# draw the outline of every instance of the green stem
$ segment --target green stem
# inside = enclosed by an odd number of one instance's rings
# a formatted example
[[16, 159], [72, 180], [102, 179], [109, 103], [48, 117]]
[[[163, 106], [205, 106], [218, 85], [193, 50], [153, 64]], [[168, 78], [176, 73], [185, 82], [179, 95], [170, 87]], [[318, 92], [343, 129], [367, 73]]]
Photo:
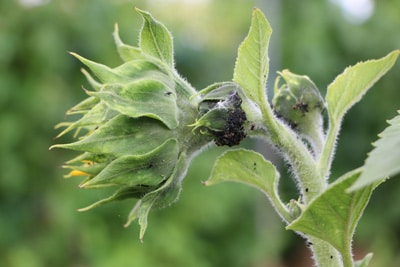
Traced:
[[352, 253], [351, 242], [351, 238], [347, 240], [348, 242], [346, 243], [348, 243], [346, 247], [347, 247], [346, 253], [344, 254], [342, 254], [342, 258], [344, 265], [344, 267], [353, 267], [354, 265], [353, 257]]
[[304, 126], [303, 124], [301, 129], [303, 133], [303, 138], [307, 140], [309, 143], [313, 152], [314, 158], [318, 160], [320, 157], [324, 147], [325, 143], [325, 137], [323, 133], [323, 121], [322, 117], [320, 113], [316, 111], [313, 112], [308, 114], [309, 118], [309, 121]]
[[[322, 145], [323, 141], [321, 138], [321, 144], [317, 144], [321, 151], [321, 160], [324, 164], [321, 172], [321, 165], [318, 165], [313, 156], [302, 141], [298, 138], [296, 134], [273, 116], [269, 107], [262, 109], [264, 123], [269, 131], [270, 138], [273, 144], [277, 145], [285, 154], [291, 165], [299, 183], [299, 188], [303, 196], [303, 200], [305, 205], [309, 203], [316, 197], [325, 190], [328, 185], [325, 178], [330, 166], [331, 157], [327, 157], [327, 153], [332, 153], [334, 146], [335, 136], [328, 136], [329, 143], [328, 147]], [[316, 266], [325, 267], [350, 267], [348, 259], [342, 259], [338, 251], [325, 241], [313, 237], [307, 236], [312, 250], [314, 259]], [[345, 260], [345, 265], [342, 264]]]
[[327, 188], [327, 184], [324, 178], [320, 176], [320, 172], [312, 155], [305, 145], [291, 129], [286, 126], [273, 115], [269, 105], [267, 107], [263, 107], [261, 111], [264, 119], [264, 123], [269, 132], [270, 138], [273, 144], [275, 144], [284, 153], [292, 167], [298, 181], [300, 190], [305, 204], [308, 203]]
[[[300, 190], [303, 196], [303, 201], [306, 206], [316, 197], [324, 191], [328, 186], [326, 177], [328, 176], [338, 130], [334, 124], [328, 133], [326, 144], [321, 135], [321, 140], [317, 139], [319, 143], [317, 144], [319, 152], [321, 153], [318, 162], [316, 160], [306, 146], [296, 134], [290, 128], [286, 126], [273, 115], [269, 105], [261, 105], [261, 113], [263, 117], [263, 122], [268, 132], [268, 137], [272, 143], [281, 149], [283, 153], [287, 158], [291, 165], [298, 181]], [[307, 235], [312, 251], [316, 266], [325, 267], [352, 267], [352, 262], [351, 255], [343, 255], [343, 258], [337, 250], [325, 241]], [[276, 208], [278, 213], [282, 212]]]
[[317, 238], [309, 237], [308, 242], [313, 253], [314, 261], [316, 266], [321, 267], [352, 267], [352, 265], [343, 264], [344, 260], [344, 258], [342, 261], [342, 259], [339, 252], [334, 248], [326, 242]]
[[280, 198], [277, 194], [277, 190], [274, 190], [275, 194], [271, 196], [267, 195], [266, 194], [267, 197], [273, 205], [275, 209], [275, 210], [285, 222], [285, 223], [289, 224], [291, 222], [295, 219], [290, 213], [288, 209], [283, 203]]
[[320, 176], [325, 178], [326, 179], [329, 177], [331, 165], [333, 157], [335, 150], [336, 141], [340, 128], [340, 122], [336, 123], [330, 120], [330, 125], [327, 134], [325, 145], [321, 154], [321, 156], [318, 162], [318, 167], [320, 175]]

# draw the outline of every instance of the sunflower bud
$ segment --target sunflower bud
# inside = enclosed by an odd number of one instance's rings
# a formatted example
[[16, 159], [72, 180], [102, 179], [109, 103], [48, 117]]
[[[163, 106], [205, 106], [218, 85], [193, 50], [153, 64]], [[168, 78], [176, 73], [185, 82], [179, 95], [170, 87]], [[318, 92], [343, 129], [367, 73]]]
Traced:
[[[309, 142], [315, 154], [318, 154], [323, 142], [323, 119], [324, 101], [318, 89], [312, 81], [306, 76], [302, 76], [291, 73], [287, 70], [278, 73], [279, 75], [275, 82], [274, 97], [272, 101], [274, 110], [278, 117], [282, 118], [287, 123], [298, 133]], [[285, 83], [279, 87], [280, 77], [284, 79]]]
[[[183, 79], [177, 73], [173, 65], [172, 37], [166, 28], [145, 11], [137, 10], [144, 17], [144, 25], [140, 34], [139, 48], [124, 44], [120, 39], [117, 26], [114, 33], [115, 42], [123, 63], [115, 68], [94, 62], [73, 53], [74, 56], [90, 69], [97, 79], [84, 70], [83, 72], [93, 90], [85, 90], [88, 97], [68, 111], [66, 115], [77, 114], [83, 115], [78, 121], [61, 123], [56, 127], [65, 127], [58, 137], [74, 130], [78, 140], [68, 144], [58, 144], [51, 147], [81, 151], [80, 155], [66, 162], [65, 167], [71, 171], [65, 177], [80, 176], [85, 177], [79, 187], [86, 188], [95, 188], [112, 187], [116, 189], [114, 194], [80, 210], [84, 211], [112, 201], [133, 198], [137, 201], [128, 218], [127, 225], [137, 218], [141, 227], [140, 236], [141, 240], [147, 227], [147, 216], [151, 208], [164, 207], [174, 202], [180, 193], [181, 183], [189, 166], [190, 160], [195, 153], [214, 140], [219, 145], [234, 145], [244, 138], [242, 125], [246, 117], [240, 106], [241, 100], [237, 92], [230, 90], [228, 94], [217, 90], [203, 97]], [[195, 123], [197, 127], [207, 128], [211, 134], [201, 134], [189, 127]], [[216, 100], [215, 93], [221, 93]]]

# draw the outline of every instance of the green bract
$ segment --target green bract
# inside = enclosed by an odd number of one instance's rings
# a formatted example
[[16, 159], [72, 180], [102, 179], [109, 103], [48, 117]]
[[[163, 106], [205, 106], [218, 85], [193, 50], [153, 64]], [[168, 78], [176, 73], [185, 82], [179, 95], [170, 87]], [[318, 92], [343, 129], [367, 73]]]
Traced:
[[62, 122], [57, 127], [66, 127], [58, 136], [74, 131], [76, 136], [80, 135], [78, 141], [67, 144], [59, 144], [51, 147], [70, 149], [83, 152], [79, 156], [67, 162], [64, 167], [71, 170], [67, 176], [81, 176], [85, 177], [79, 187], [88, 188], [115, 187], [116, 193], [81, 210], [86, 210], [108, 202], [130, 198], [139, 199], [129, 216], [127, 224], [138, 217], [141, 228], [140, 238], [142, 238], [147, 225], [147, 215], [151, 208], [167, 206], [176, 200], [180, 191], [181, 183], [193, 154], [214, 139], [218, 145], [236, 145], [245, 137], [243, 125], [247, 117], [241, 108], [241, 99], [238, 94], [238, 86], [233, 86], [229, 91], [209, 90], [208, 94], [200, 94], [179, 76], [174, 68], [172, 38], [168, 30], [147, 12], [136, 9], [144, 18], [144, 23], [140, 33], [139, 48], [124, 44], [121, 40], [116, 26], [113, 36], [123, 64], [114, 68], [91, 61], [74, 53], [70, 53], [88, 67], [98, 80], [94, 79], [88, 72], [83, 71], [93, 90], [85, 90], [89, 97], [70, 109], [67, 114], [82, 114], [81, 118], [74, 122]]

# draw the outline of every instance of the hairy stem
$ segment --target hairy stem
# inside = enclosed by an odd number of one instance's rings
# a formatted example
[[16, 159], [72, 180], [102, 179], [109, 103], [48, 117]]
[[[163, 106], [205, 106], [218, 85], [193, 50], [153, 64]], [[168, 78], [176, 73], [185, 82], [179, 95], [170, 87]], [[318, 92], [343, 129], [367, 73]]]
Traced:
[[331, 165], [333, 158], [333, 157], [335, 150], [336, 140], [339, 133], [341, 123], [335, 123], [332, 121], [330, 121], [330, 125], [327, 134], [325, 145], [323, 148], [321, 155], [318, 162], [318, 167], [320, 176], [326, 179], [329, 177]]
[[313, 253], [314, 263], [315, 261], [315, 266], [324, 267], [351, 267], [352, 265], [343, 264], [343, 260], [338, 251], [326, 242], [317, 238], [309, 237], [307, 244], [309, 245]]
[[269, 131], [271, 142], [282, 150], [292, 167], [297, 180], [300, 192], [303, 196], [303, 200], [306, 205], [309, 202], [326, 189], [327, 185], [324, 177], [321, 177], [314, 159], [312, 155], [303, 142], [293, 132], [274, 116], [269, 108], [267, 109], [263, 109], [262, 112], [264, 118], [264, 122]]

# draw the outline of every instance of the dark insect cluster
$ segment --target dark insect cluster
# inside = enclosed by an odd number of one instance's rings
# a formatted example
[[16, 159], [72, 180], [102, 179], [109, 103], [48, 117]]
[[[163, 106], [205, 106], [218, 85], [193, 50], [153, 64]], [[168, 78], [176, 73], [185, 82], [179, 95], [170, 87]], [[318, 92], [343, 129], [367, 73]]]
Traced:
[[214, 137], [214, 141], [217, 146], [221, 146], [225, 145], [230, 146], [238, 145], [246, 136], [244, 129], [244, 124], [247, 118], [245, 112], [242, 110], [241, 105], [242, 101], [237, 92], [233, 92], [229, 97], [228, 100], [231, 104], [233, 108], [229, 110], [226, 118], [226, 122], [223, 131], [214, 131], [213, 133]]
[[298, 110], [302, 113], [303, 117], [309, 110], [309, 105], [307, 103], [301, 102], [297, 102], [293, 107], [294, 110]]

